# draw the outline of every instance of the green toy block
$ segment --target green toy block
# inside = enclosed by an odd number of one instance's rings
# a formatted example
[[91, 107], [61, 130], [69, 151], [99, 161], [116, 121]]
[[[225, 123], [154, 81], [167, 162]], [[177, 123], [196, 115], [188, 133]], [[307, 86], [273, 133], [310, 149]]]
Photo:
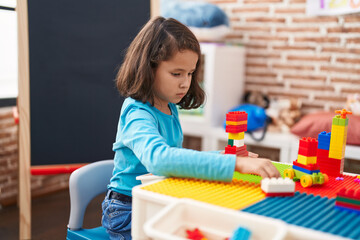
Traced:
[[346, 203], [354, 204], [356, 205], [360, 205], [360, 200], [359, 200], [348, 198], [337, 196], [336, 199], [336, 201], [340, 201]]
[[332, 123], [333, 125], [344, 126], [348, 126], [348, 118], [344, 119], [341, 118], [340, 115], [337, 115], [333, 117]]

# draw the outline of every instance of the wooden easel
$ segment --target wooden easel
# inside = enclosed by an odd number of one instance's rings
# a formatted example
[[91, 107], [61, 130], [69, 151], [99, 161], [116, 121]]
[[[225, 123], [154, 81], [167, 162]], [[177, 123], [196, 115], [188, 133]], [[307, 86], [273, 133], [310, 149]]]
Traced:
[[17, 0], [17, 4], [16, 8], [18, 25], [18, 78], [19, 94], [18, 98], [19, 120], [20, 124], [19, 125], [19, 203], [20, 213], [19, 218], [20, 222], [19, 231], [19, 239], [31, 239], [31, 192], [30, 169], [31, 148], [30, 147], [30, 103], [29, 70], [29, 47], [28, 24], [28, 11], [27, 0]]

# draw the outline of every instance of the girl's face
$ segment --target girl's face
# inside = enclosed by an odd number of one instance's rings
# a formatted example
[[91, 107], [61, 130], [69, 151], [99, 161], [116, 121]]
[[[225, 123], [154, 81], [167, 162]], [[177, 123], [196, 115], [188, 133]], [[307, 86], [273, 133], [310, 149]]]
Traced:
[[198, 60], [198, 55], [194, 52], [190, 50], [186, 50], [175, 53], [173, 57], [169, 60], [160, 62], [157, 68], [155, 73], [154, 90], [155, 95], [154, 100], [154, 106], [161, 111], [167, 114], [171, 114], [170, 110], [168, 107], [168, 102], [175, 103], [179, 103], [186, 94], [189, 89], [192, 79], [192, 75], [196, 68], [196, 64]]

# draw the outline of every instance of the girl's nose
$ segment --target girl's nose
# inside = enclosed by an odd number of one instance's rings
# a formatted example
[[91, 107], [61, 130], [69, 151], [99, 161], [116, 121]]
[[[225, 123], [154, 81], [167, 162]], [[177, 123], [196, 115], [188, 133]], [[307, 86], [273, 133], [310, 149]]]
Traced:
[[188, 88], [190, 86], [191, 82], [192, 76], [186, 76], [182, 82], [180, 84], [180, 88]]

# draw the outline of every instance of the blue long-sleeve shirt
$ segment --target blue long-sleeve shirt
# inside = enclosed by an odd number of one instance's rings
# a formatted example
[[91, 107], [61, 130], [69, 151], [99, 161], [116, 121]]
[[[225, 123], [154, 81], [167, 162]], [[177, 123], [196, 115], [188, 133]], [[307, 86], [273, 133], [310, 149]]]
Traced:
[[116, 140], [112, 147], [115, 152], [113, 175], [108, 186], [109, 189], [123, 194], [131, 196], [131, 189], [142, 182], [135, 180], [137, 176], [150, 172], [156, 175], [180, 177], [198, 178], [210, 180], [231, 181], [235, 167], [235, 155], [226, 155], [217, 153], [203, 152], [182, 148], [183, 136], [178, 114], [175, 104], [170, 103], [169, 106], [172, 114], [168, 115], [153, 107], [149, 102], [145, 103], [130, 98], [126, 98], [123, 104], [118, 125]]

